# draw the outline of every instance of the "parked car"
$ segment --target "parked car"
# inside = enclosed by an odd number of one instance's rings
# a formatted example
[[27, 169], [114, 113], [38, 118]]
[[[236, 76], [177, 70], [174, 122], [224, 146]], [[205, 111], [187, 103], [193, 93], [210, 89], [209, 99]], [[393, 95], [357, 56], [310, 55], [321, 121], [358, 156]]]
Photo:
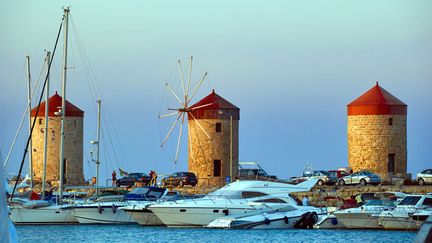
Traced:
[[118, 187], [123, 186], [129, 186], [127, 187], [133, 186], [136, 182], [140, 182], [146, 185], [151, 181], [151, 177], [148, 175], [144, 173], [130, 173], [123, 177], [124, 178], [117, 179], [116, 184]]
[[381, 183], [381, 179], [380, 176], [368, 171], [360, 171], [341, 178], [338, 181], [338, 185], [340, 186], [354, 184], [366, 185], [369, 184], [377, 184]]
[[239, 168], [238, 173], [239, 171], [238, 178], [240, 180], [257, 180], [274, 181], [278, 181], [278, 180], [277, 176], [273, 175], [269, 175], [258, 163], [254, 162], [240, 162], [239, 164]]
[[329, 185], [333, 185], [337, 183], [338, 178], [326, 171], [306, 171], [308, 172], [304, 173], [303, 177], [293, 177], [290, 179], [293, 183], [297, 184], [310, 179], [310, 178], [314, 178], [318, 179], [317, 184], [319, 186], [323, 186], [324, 184]]
[[417, 173], [417, 179], [416, 179], [419, 185], [430, 184], [432, 184], [432, 169], [426, 169], [419, 173]]
[[344, 177], [345, 176], [349, 175], [349, 173], [343, 170], [331, 170], [327, 172], [331, 173], [329, 174], [339, 179], [340, 178]]
[[183, 187], [184, 185], [188, 185], [195, 186], [197, 183], [197, 178], [195, 174], [191, 172], [176, 172], [169, 176], [162, 179], [161, 184], [162, 182], [162, 186], [169, 186], [167, 185], [174, 186], [178, 186]]
[[329, 185], [333, 185], [337, 183], [338, 178], [330, 174], [329, 172], [325, 171], [314, 171], [313, 175], [310, 177], [318, 179], [317, 184], [318, 186], [322, 186], [325, 184]]

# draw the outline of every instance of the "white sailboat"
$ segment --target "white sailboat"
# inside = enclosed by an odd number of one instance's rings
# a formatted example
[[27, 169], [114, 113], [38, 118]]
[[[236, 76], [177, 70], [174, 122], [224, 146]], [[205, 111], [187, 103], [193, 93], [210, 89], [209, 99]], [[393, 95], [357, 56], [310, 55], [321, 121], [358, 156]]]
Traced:
[[[156, 202], [156, 200], [160, 199], [168, 194], [168, 190], [164, 188], [154, 187], [137, 187], [122, 198], [118, 200], [104, 201], [102, 202], [98, 201], [88, 202], [63, 207], [69, 209], [74, 217], [78, 220], [80, 224], [128, 224], [137, 222], [133, 216], [128, 212], [123, 209], [130, 207], [145, 207]], [[159, 220], [158, 223], [153, 225], [162, 225]]]
[[[56, 203], [53, 203], [42, 200], [30, 202], [14, 203], [9, 206], [11, 220], [16, 224], [69, 224], [78, 222], [68, 210], [64, 210], [61, 205], [63, 197], [64, 167], [64, 125], [66, 110], [65, 100], [66, 96], [67, 61], [68, 35], [69, 8], [64, 9], [63, 22], [64, 45], [63, 56], [62, 100], [61, 117], [60, 154], [59, 162], [60, 174], [58, 199]], [[42, 178], [43, 188], [45, 188], [45, 178]], [[48, 67], [47, 82], [49, 79], [48, 77], [49, 73], [49, 69]], [[53, 61], [49, 61], [49, 68], [52, 62]], [[47, 105], [49, 103], [47, 98], [46, 103]], [[46, 162], [44, 160], [44, 166], [46, 166]], [[45, 118], [47, 123], [49, 119]], [[46, 142], [44, 148], [46, 151]], [[44, 177], [45, 177], [45, 168], [44, 170]]]

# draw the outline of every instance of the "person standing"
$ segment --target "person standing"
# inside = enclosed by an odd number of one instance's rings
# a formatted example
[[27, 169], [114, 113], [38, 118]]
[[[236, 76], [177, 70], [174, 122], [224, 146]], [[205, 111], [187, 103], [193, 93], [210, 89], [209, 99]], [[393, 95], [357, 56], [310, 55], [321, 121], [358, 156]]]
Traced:
[[112, 186], [116, 186], [116, 174], [115, 170], [113, 170], [112, 175]]
[[302, 200], [302, 206], [309, 206], [309, 200], [307, 196], [305, 196]]

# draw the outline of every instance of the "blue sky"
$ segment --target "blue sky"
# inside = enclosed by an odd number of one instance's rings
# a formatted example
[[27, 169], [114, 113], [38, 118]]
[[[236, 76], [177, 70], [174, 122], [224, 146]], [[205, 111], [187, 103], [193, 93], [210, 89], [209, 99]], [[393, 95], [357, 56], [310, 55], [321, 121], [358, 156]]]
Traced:
[[[88, 162], [89, 141], [95, 138], [96, 110], [96, 96], [102, 97], [105, 114], [105, 147], [102, 152], [102, 175], [108, 176], [114, 168], [120, 167], [130, 171], [148, 171], [153, 168], [161, 174], [187, 169], [186, 152], [184, 148], [176, 165], [165, 155], [174, 153], [171, 145], [164, 152], [160, 148], [161, 133], [166, 129], [167, 121], [160, 122], [157, 117], [172, 102], [163, 86], [167, 81], [178, 89], [179, 82], [175, 70], [177, 59], [187, 60], [190, 55], [194, 55], [194, 81], [207, 70], [209, 79], [198, 92], [195, 101], [211, 92], [211, 88], [241, 109], [240, 134], [240, 161], [257, 161], [269, 172], [284, 178], [300, 174], [305, 164], [310, 162], [315, 168], [330, 169], [347, 165], [346, 120], [346, 105], [379, 81], [381, 86], [408, 104], [408, 171], [414, 173], [431, 165], [430, 159], [432, 128], [432, 95], [432, 70], [430, 66], [432, 59], [432, 3], [427, 1], [219, 1], [210, 3], [202, 1], [57, 1], [2, 1], [0, 11], [0, 117], [0, 147], [3, 158], [7, 152], [25, 107], [26, 87], [24, 57], [29, 54], [32, 59], [32, 74], [35, 81], [41, 69], [45, 49], [52, 49], [62, 14], [62, 6], [71, 6], [72, 20], [69, 63], [68, 99], [85, 111], [85, 168], [87, 178], [94, 174], [94, 165]], [[51, 91], [60, 90], [60, 63], [61, 53], [59, 48], [53, 70]], [[18, 146], [14, 151], [8, 171], [15, 171], [23, 149], [24, 135], [20, 135]], [[85, 50], [95, 79], [88, 78], [80, 55]], [[97, 88], [96, 92], [89, 91], [89, 82]], [[82, 46], [77, 44], [77, 32]]]

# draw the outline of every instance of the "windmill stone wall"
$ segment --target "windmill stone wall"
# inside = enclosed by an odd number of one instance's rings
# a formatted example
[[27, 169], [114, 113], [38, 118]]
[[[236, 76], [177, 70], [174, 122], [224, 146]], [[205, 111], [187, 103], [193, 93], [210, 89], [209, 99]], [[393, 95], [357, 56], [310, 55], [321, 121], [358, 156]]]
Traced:
[[[66, 109], [65, 126], [64, 153], [65, 165], [65, 185], [84, 185], [83, 160], [83, 112], [68, 102], [67, 103]], [[61, 125], [61, 117], [54, 115], [61, 103], [61, 97], [56, 94], [49, 99], [49, 113], [48, 132], [47, 155], [46, 180], [53, 185], [57, 185], [59, 180], [60, 137]], [[32, 111], [32, 121], [37, 118], [32, 136], [32, 156], [34, 179], [36, 183], [42, 182], [43, 172], [44, 144], [45, 130], [45, 103], [42, 103], [37, 116], [35, 107]]]
[[[188, 116], [188, 128], [189, 132], [188, 141], [188, 169], [196, 174], [198, 178], [198, 186], [221, 186], [225, 185], [227, 176], [230, 176], [230, 167], [232, 171], [233, 179], [237, 176], [238, 172], [239, 144], [239, 109], [218, 95], [213, 91], [211, 94], [195, 104], [190, 108], [201, 106], [207, 104], [213, 104], [208, 106], [194, 110]], [[232, 149], [232, 163], [230, 157], [231, 151]], [[207, 131], [208, 137], [203, 130]]]

